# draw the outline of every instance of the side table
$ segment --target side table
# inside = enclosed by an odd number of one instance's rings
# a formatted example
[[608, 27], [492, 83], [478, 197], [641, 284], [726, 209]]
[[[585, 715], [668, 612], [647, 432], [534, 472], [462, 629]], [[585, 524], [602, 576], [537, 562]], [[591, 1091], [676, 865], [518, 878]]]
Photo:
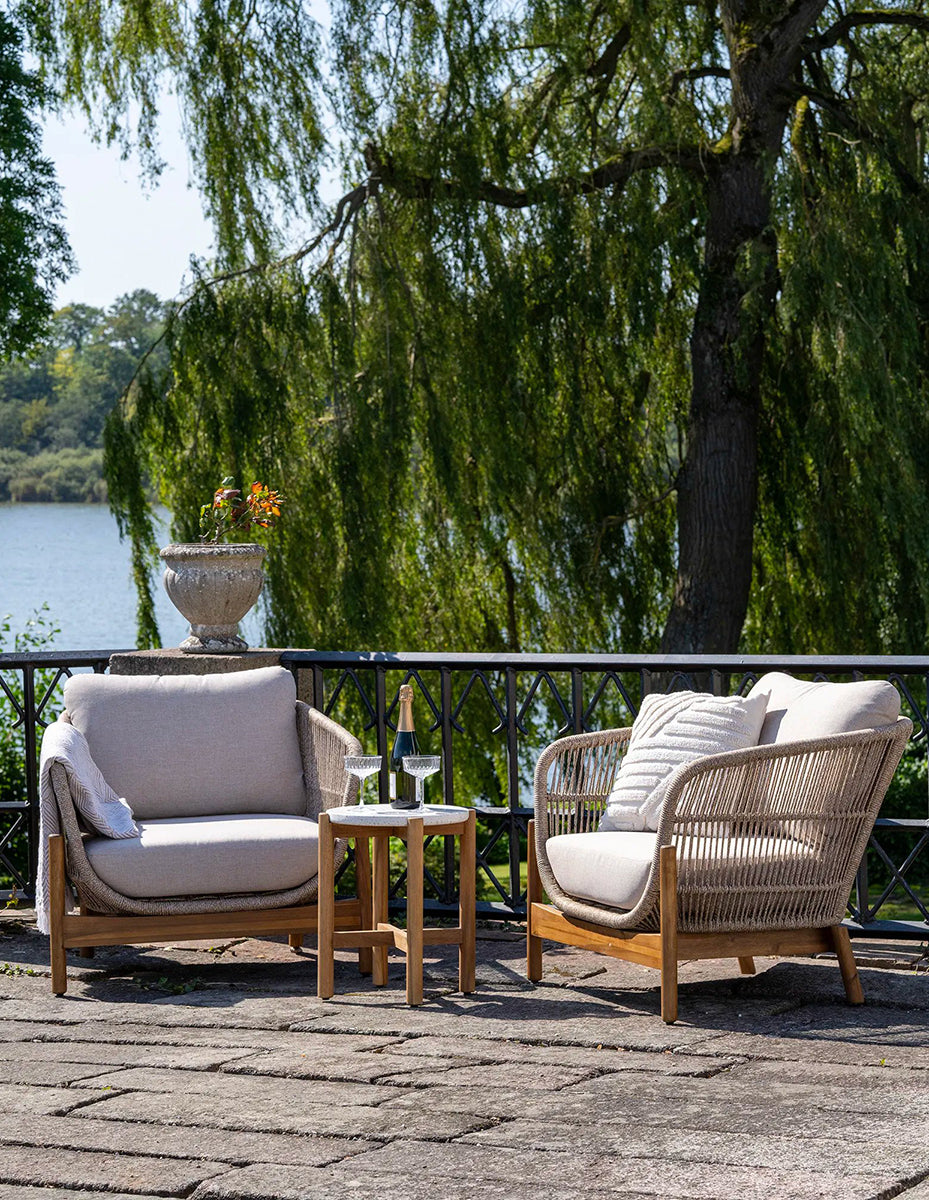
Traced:
[[[427, 805], [419, 810], [401, 810], [385, 804], [347, 806], [322, 812], [319, 819], [318, 996], [326, 1000], [334, 994], [334, 949], [349, 948], [372, 949], [372, 980], [377, 987], [387, 983], [387, 956], [390, 946], [406, 953], [406, 1001], [412, 1005], [423, 1003], [423, 945], [452, 944], [459, 946], [459, 988], [465, 994], [475, 989], [475, 874], [476, 840], [474, 809], [444, 805]], [[424, 838], [427, 833], [458, 836], [460, 855], [459, 924], [456, 928], [423, 927]], [[362, 915], [362, 929], [334, 929], [334, 838], [352, 839], [354, 843], [357, 885]], [[407, 893], [406, 930], [388, 922], [389, 838], [398, 837], [407, 843]], [[369, 841], [374, 845], [369, 856]]]

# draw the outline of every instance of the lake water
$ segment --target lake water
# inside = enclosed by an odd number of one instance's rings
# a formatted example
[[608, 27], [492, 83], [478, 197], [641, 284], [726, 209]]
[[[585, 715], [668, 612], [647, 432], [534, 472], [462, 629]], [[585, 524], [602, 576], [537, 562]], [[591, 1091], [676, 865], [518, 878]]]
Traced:
[[[0, 503], [0, 617], [10, 614], [12, 633], [22, 630], [37, 608], [47, 602], [49, 620], [61, 629], [52, 643], [54, 649], [73, 651], [129, 648], [136, 646], [136, 595], [131, 576], [129, 542], [121, 542], [115, 520], [106, 505], [60, 504], [18, 504]], [[188, 633], [187, 624], [166, 596], [159, 577], [155, 591], [156, 614], [163, 646], [177, 646]], [[240, 631], [251, 645], [262, 645], [259, 617], [253, 611], [242, 624]], [[168, 544], [168, 512], [161, 510], [160, 542]]]

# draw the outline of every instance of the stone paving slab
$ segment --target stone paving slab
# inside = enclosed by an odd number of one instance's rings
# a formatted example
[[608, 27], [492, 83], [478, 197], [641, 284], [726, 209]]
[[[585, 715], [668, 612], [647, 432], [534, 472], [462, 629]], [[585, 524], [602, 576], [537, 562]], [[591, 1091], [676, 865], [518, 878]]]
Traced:
[[204, 1179], [228, 1171], [226, 1164], [142, 1156], [130, 1153], [103, 1155], [84, 1151], [44, 1147], [39, 1154], [33, 1147], [5, 1145], [0, 1163], [0, 1183], [63, 1187], [78, 1181], [84, 1189], [99, 1191], [143, 1191], [162, 1196], [185, 1195]]
[[195, 1093], [139, 1093], [117, 1094], [101, 1098], [99, 1103], [77, 1109], [73, 1116], [132, 1123], [141, 1122], [186, 1126], [198, 1125], [244, 1132], [288, 1133], [300, 1136], [387, 1139], [405, 1132], [410, 1136], [448, 1140], [493, 1124], [494, 1118], [485, 1111], [481, 1114], [432, 1111], [421, 1094], [417, 1108], [400, 1116], [395, 1113], [382, 1114], [379, 1107], [318, 1104], [308, 1100], [297, 1109], [289, 1099], [285, 1102], [264, 1102], [261, 1107], [218, 1108], [214, 1095]]
[[404, 1041], [397, 1040], [385, 1045], [385, 1057], [408, 1058], [412, 1056], [467, 1061], [475, 1063], [558, 1065], [594, 1068], [597, 1072], [610, 1071], [645, 1070], [678, 1075], [693, 1075], [711, 1073], [735, 1063], [738, 1059], [719, 1056], [707, 1061], [698, 1049], [696, 1057], [683, 1052], [652, 1054], [601, 1045], [591, 1047], [572, 1045], [530, 1045], [524, 1042], [422, 1036]]
[[82, 1080], [83, 1087], [137, 1092], [203, 1094], [208, 1096], [218, 1105], [239, 1107], [272, 1103], [298, 1108], [309, 1102], [335, 1107], [377, 1105], [385, 1098], [382, 1089], [364, 1083], [307, 1079], [235, 1075], [205, 1071], [190, 1071], [181, 1076], [169, 1069], [149, 1068], [128, 1068], [123, 1070], [104, 1073]]
[[580, 1144], [585, 1152], [601, 1157], [614, 1156], [762, 1167], [768, 1170], [783, 1169], [855, 1174], [882, 1171], [895, 1175], [899, 1170], [911, 1174], [929, 1172], [929, 1148], [921, 1136], [899, 1130], [892, 1140], [810, 1136], [799, 1123], [780, 1133], [753, 1129], [738, 1133], [686, 1127], [679, 1118], [669, 1127], [654, 1126], [644, 1121], [632, 1125], [627, 1119], [604, 1118], [581, 1129], [576, 1125], [542, 1120], [518, 1120], [463, 1136], [461, 1141], [471, 1144], [570, 1153]]
[[0, 1086], [0, 1114], [51, 1114], [94, 1098], [100, 1093], [96, 1090], [84, 1090], [79, 1087], [62, 1087], [35, 1085], [20, 1085], [2, 1082]]
[[[567, 1152], [482, 1147], [454, 1144], [398, 1142], [358, 1155], [352, 1162], [352, 1171], [404, 1175], [409, 1174], [411, 1161], [434, 1178], [479, 1178], [491, 1182], [498, 1180], [511, 1183], [528, 1178], [535, 1182], [562, 1188], [578, 1187], [581, 1180], [584, 1190], [612, 1192], [625, 1188], [652, 1196], [694, 1197], [706, 1195], [706, 1164], [663, 1160], [658, 1171], [653, 1157], [603, 1156], [589, 1153], [583, 1145]], [[737, 1166], [713, 1162], [715, 1195], [738, 1196], [743, 1200], [767, 1200], [774, 1194], [786, 1200], [805, 1200], [868, 1197], [892, 1184], [897, 1174], [852, 1176], [827, 1171]]]
[[[142, 1066], [196, 1070], [212, 1070], [240, 1059], [247, 1059], [261, 1052], [255, 1049], [239, 1047], [214, 1048], [187, 1044], [175, 1045], [102, 1044], [94, 1040], [80, 1041], [72, 1039], [65, 1041], [30, 1041], [0, 1045], [0, 1077], [9, 1081], [8, 1072], [16, 1066], [35, 1066], [39, 1071], [62, 1067], [84, 1071], [85, 1075], [98, 1074], [104, 1065], [127, 1067]], [[84, 1036], [93, 1039], [93, 1031], [89, 1028]], [[88, 1065], [95, 1070], [87, 1071]]]
[[214, 1200], [311, 1200], [370, 1194], [400, 1200], [579, 1200], [581, 1196], [694, 1200], [889, 1200], [893, 1196], [929, 1200], [929, 981], [912, 949], [874, 956], [894, 966], [861, 970], [868, 1006], [847, 1006], [835, 960], [757, 960], [757, 976], [741, 976], [735, 961], [683, 965], [679, 1023], [669, 1028], [658, 1019], [658, 973], [566, 948], [546, 952], [542, 985], [524, 979], [524, 942], [510, 933], [478, 937], [478, 990], [468, 998], [455, 993], [455, 950], [428, 952], [426, 1004], [415, 1010], [405, 1005], [402, 972], [394, 968], [386, 990], [359, 976], [354, 955], [339, 954], [334, 999], [316, 1000], [313, 946], [294, 954], [282, 938], [111, 949], [89, 960], [69, 957], [69, 991], [59, 999], [50, 994], [46, 942], [28, 929], [13, 934], [8, 923], [0, 931], [0, 1045], [0, 1200], [59, 1200], [66, 1195]]
[[[810, 1005], [773, 1016], [762, 1035], [750, 1032], [719, 1034], [691, 1046], [693, 1053], [729, 1053], [800, 1061], [811, 1060], [874, 1066], [894, 1066], [929, 1069], [929, 1012], [885, 1007], [871, 1001], [858, 1009], [847, 1005]], [[920, 977], [919, 986], [929, 994], [929, 978]], [[908, 994], [911, 982], [908, 978], [903, 993]]]
[[[378, 1175], [355, 1170], [350, 1164], [320, 1170], [302, 1171], [260, 1164], [207, 1181], [194, 1192], [192, 1200], [330, 1200], [345, 1196], [375, 1196], [382, 1200], [447, 1200], [542, 1200], [578, 1200], [579, 1195], [601, 1197], [619, 1195], [615, 1190], [605, 1191], [585, 1187], [581, 1193], [576, 1184], [566, 1189], [537, 1184], [525, 1179], [515, 1181], [444, 1178], [439, 1185], [431, 1176], [422, 1177], [411, 1171], [407, 1176]], [[646, 1200], [646, 1195], [623, 1188], [621, 1200]], [[648, 1200], [654, 1200], [654, 1193], [648, 1193]]]
[[[82, 1194], [90, 1198], [94, 1193], [78, 1190], [72, 1187], [63, 1188], [53, 1187], [35, 1187], [17, 1184], [11, 1185], [0, 1183], [0, 1200], [73, 1200], [73, 1196]], [[109, 1191], [105, 1193], [106, 1200], [156, 1200], [153, 1194], [137, 1192], [130, 1193]]]
[[39, 1123], [30, 1118], [5, 1115], [0, 1130], [0, 1159], [9, 1145], [49, 1147], [106, 1153], [124, 1153], [129, 1142], [135, 1154], [236, 1164], [259, 1162], [298, 1166], [320, 1166], [339, 1161], [375, 1145], [356, 1138], [291, 1137], [284, 1134], [239, 1132], [199, 1125], [180, 1129], [173, 1126], [145, 1123], [124, 1124], [116, 1121], [95, 1119], [81, 1112], [79, 1120], [72, 1117], [46, 1117]]

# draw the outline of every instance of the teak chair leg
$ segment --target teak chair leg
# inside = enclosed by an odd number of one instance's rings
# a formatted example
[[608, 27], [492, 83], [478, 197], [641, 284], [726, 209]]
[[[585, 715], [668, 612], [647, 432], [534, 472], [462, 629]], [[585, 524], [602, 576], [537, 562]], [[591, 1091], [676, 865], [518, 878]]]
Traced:
[[64, 839], [61, 835], [54, 835], [49, 838], [48, 852], [49, 856], [50, 958], [52, 981], [52, 990], [55, 995], [64, 995], [67, 987], [67, 967], [63, 928], [66, 906], [66, 889]]
[[750, 956], [738, 956], [738, 962], [741, 973], [745, 975], [752, 975], [756, 974], [754, 958]]
[[844, 926], [833, 926], [830, 931], [833, 943], [838, 960], [848, 1001], [852, 1004], [859, 1005], [864, 1004], [864, 995], [857, 969], [855, 957], [852, 949], [848, 932]]
[[304, 940], [304, 935], [300, 933], [292, 933], [288, 935], [288, 944], [291, 949], [298, 949], [302, 948]]
[[317, 994], [320, 999], [330, 999], [334, 992], [334, 952], [333, 941], [335, 910], [334, 891], [334, 843], [328, 813], [322, 812], [319, 817], [318, 915], [317, 932]]
[[533, 915], [532, 910], [533, 903], [541, 903], [542, 895], [541, 880], [538, 871], [535, 837], [535, 820], [530, 820], [528, 824], [527, 912], [527, 976], [530, 981], [539, 982], [543, 974], [542, 961], [542, 939], [533, 935], [532, 928]]
[[670, 1024], [676, 1021], [678, 1013], [678, 944], [677, 921], [677, 877], [676, 850], [674, 846], [661, 846], [659, 892], [660, 906], [661, 966], [661, 1015], [664, 1022]]
[[476, 854], [476, 824], [475, 813], [473, 809], [469, 814], [466, 828], [460, 839], [459, 896], [459, 926], [462, 932], [459, 948], [459, 990], [465, 995], [475, 990], [476, 894], [475, 858]]

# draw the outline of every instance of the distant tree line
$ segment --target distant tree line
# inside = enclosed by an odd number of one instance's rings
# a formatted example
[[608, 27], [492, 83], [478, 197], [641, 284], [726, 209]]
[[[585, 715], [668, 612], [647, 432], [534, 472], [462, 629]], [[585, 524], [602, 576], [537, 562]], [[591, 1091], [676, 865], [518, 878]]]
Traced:
[[108, 309], [73, 303], [53, 314], [47, 341], [0, 366], [0, 501], [106, 501], [107, 491], [103, 475], [102, 430], [106, 417], [126, 387], [141, 358], [159, 336], [167, 308], [154, 293], [140, 289], [117, 299]]

